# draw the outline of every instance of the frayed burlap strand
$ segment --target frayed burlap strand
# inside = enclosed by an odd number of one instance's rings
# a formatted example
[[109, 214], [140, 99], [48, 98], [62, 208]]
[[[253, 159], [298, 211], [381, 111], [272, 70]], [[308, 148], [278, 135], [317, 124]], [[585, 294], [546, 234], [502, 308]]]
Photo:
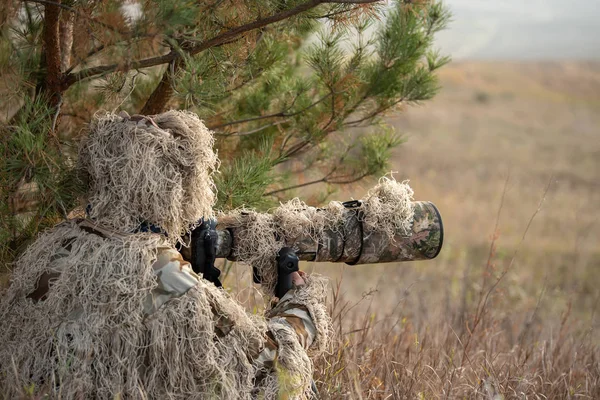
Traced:
[[234, 255], [238, 261], [242, 262], [257, 268], [262, 280], [261, 289], [265, 294], [272, 296], [277, 280], [277, 274], [276, 257], [279, 251], [285, 244], [281, 241], [277, 240], [277, 231], [273, 216], [266, 213], [259, 213], [253, 210], [245, 209], [237, 209], [227, 214], [227, 220], [231, 222], [227, 227], [235, 227], [235, 251]]
[[309, 206], [297, 198], [282, 204], [272, 212], [275, 221], [283, 238], [287, 245], [293, 244], [300, 238], [309, 238], [315, 241], [321, 240], [325, 228], [334, 230], [341, 229], [344, 207], [342, 203], [333, 201], [323, 208], [317, 208]]
[[143, 221], [152, 224], [168, 233], [170, 241], [174, 243], [202, 217], [211, 217], [216, 197], [216, 189], [211, 176], [218, 167], [218, 159], [213, 149], [214, 139], [212, 134], [194, 113], [175, 110], [149, 117], [140, 117], [133, 119], [109, 113], [98, 115], [91, 124], [89, 133], [80, 150], [79, 165], [90, 185], [88, 196], [89, 214], [92, 219], [103, 225], [122, 232], [134, 232]]
[[276, 257], [283, 246], [291, 246], [300, 238], [310, 238], [315, 241], [322, 240], [324, 229], [336, 230], [342, 227], [344, 207], [341, 202], [332, 202], [322, 209], [309, 206], [297, 198], [295, 198], [266, 213], [259, 213], [250, 209], [240, 209], [218, 216], [218, 219], [224, 217], [227, 222], [225, 227], [235, 227], [235, 256], [237, 260], [257, 268], [262, 278], [261, 290], [268, 295], [272, 295], [277, 280]]
[[[0, 387], [5, 398], [18, 398], [29, 392], [38, 397], [45, 393], [51, 398], [70, 399], [91, 398], [154, 399], [250, 398], [256, 369], [248, 359], [260, 351], [267, 325], [262, 318], [250, 316], [222, 290], [202, 280], [183, 296], [170, 301], [154, 314], [144, 317], [144, 300], [157, 284], [152, 265], [156, 257], [157, 247], [166, 245], [160, 235], [138, 234], [109, 239], [81, 230], [73, 221], [58, 226], [40, 237], [19, 260], [12, 276], [12, 283], [0, 301]], [[54, 279], [46, 299], [36, 302], [26, 297], [35, 290], [40, 275], [51, 272], [61, 272]], [[226, 335], [214, 341], [216, 333], [227, 327]]]
[[385, 232], [392, 241], [395, 241], [394, 236], [399, 233], [405, 234], [409, 234], [412, 225], [414, 214], [414, 207], [412, 203], [414, 190], [408, 185], [408, 181], [398, 182], [392, 177], [382, 177], [377, 185], [369, 191], [366, 197], [363, 201], [363, 227], [368, 230]]

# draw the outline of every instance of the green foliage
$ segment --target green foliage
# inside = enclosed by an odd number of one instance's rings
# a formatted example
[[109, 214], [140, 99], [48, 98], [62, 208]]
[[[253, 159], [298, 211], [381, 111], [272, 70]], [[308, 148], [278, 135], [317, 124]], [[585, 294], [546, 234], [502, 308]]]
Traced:
[[[158, 93], [160, 108], [186, 108], [198, 113], [215, 133], [222, 166], [216, 181], [219, 191], [217, 208], [266, 207], [299, 185], [322, 184], [323, 194], [332, 192], [335, 184], [352, 182], [386, 172], [392, 151], [402, 141], [382, 122], [383, 113], [396, 107], [431, 99], [438, 87], [435, 71], [449, 61], [433, 49], [434, 34], [447, 25], [448, 11], [436, 0], [365, 4], [320, 3], [294, 13], [295, 8], [307, 4], [306, 0], [245, 2], [238, 0], [199, 2], [184, 0], [155, 0], [138, 3], [115, 0], [103, 2], [65, 2], [57, 25], [63, 26], [69, 15], [73, 18], [73, 48], [61, 48], [59, 56], [66, 65], [57, 76], [52, 76], [43, 36], [48, 4], [16, 0], [0, 28], [0, 95], [7, 100], [0, 108], [3, 116], [2, 162], [1, 245], [14, 250], [45, 225], [52, 224], [73, 209], [81, 188], [74, 178], [75, 142], [98, 110], [140, 112], [150, 97]], [[33, 188], [35, 200], [24, 211], [14, 212], [14, 199], [26, 188]], [[170, 90], [160, 92], [165, 82]]]
[[2, 127], [0, 173], [0, 211], [3, 215], [0, 219], [0, 260], [10, 259], [13, 253], [21, 248], [39, 230], [54, 223], [67, 216], [68, 211], [74, 207], [83, 188], [73, 169], [72, 159], [66, 155], [55, 136], [48, 135], [52, 128], [54, 110], [49, 109], [43, 99], [32, 101], [27, 98], [21, 112], [12, 125]]
[[271, 143], [264, 141], [259, 150], [244, 153], [241, 157], [236, 158], [222, 166], [215, 180], [219, 195], [216, 208], [220, 210], [229, 210], [241, 207], [252, 207], [261, 208], [272, 204], [268, 199], [263, 196], [267, 187], [273, 183], [273, 167], [277, 161], [276, 159], [271, 159], [270, 148], [271, 150]]
[[368, 176], [377, 176], [383, 174], [389, 171], [389, 162], [392, 150], [399, 145], [404, 142], [404, 139], [394, 132], [393, 128], [388, 126], [383, 126], [379, 132], [361, 137], [361, 159], [364, 164], [362, 168]]

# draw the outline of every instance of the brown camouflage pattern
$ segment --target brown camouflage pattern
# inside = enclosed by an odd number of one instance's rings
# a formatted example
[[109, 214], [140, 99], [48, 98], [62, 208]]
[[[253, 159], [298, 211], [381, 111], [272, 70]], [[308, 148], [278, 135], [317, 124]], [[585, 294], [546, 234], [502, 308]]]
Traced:
[[[294, 292], [299, 287], [294, 287], [286, 293], [286, 295], [267, 313], [266, 317], [272, 321], [276, 321], [291, 327], [296, 334], [299, 342], [306, 351], [313, 343], [317, 334], [317, 330], [311, 317], [308, 309], [305, 305], [293, 303]], [[276, 362], [278, 354], [278, 343], [268, 333], [264, 348], [256, 360], [257, 366], [267, 369], [271, 368]]]
[[385, 233], [377, 230], [371, 231], [363, 228], [362, 237], [362, 249], [360, 257], [354, 264], [365, 264], [404, 261], [426, 260], [435, 258], [441, 249], [443, 240], [443, 225], [437, 208], [431, 202], [414, 202], [414, 217], [411, 230], [407, 235], [399, 231], [392, 239]]
[[[428, 260], [436, 257], [441, 249], [443, 241], [443, 227], [441, 217], [436, 207], [430, 202], [414, 202], [414, 217], [410, 233], [398, 232], [392, 239], [383, 231], [366, 229], [362, 223], [362, 208], [359, 201], [355, 207], [348, 208], [344, 211], [343, 226], [325, 229], [318, 241], [306, 238], [285, 245], [293, 248], [300, 260], [323, 262], [344, 262], [352, 265], [404, 261]], [[217, 257], [227, 258], [235, 262], [234, 252], [236, 229], [232, 222], [225, 219], [219, 222]], [[244, 221], [235, 221], [238, 227]]]

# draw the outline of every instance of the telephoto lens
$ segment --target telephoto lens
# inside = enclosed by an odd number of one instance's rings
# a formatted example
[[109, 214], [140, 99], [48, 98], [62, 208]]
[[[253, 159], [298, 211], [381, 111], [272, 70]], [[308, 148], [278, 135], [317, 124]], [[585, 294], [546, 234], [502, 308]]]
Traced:
[[[413, 216], [409, 227], [399, 227], [390, 234], [389, 226], [367, 224], [369, 210], [365, 208], [361, 200], [340, 203], [341, 218], [330, 225], [325, 224], [319, 230], [308, 230], [304, 236], [294, 237], [292, 241], [284, 233], [291, 228], [281, 224], [277, 227], [280, 232], [275, 234], [282, 244], [293, 249], [300, 260], [319, 262], [344, 262], [351, 265], [434, 259], [439, 254], [443, 243], [443, 227], [440, 213], [433, 203], [424, 201], [412, 202]], [[239, 231], [245, 228], [244, 213], [232, 217], [224, 216], [219, 219], [217, 227], [216, 257], [236, 261], [236, 247], [239, 242]], [[317, 217], [319, 212], [325, 212], [325, 209], [317, 209]], [[296, 211], [302, 214], [302, 209]]]

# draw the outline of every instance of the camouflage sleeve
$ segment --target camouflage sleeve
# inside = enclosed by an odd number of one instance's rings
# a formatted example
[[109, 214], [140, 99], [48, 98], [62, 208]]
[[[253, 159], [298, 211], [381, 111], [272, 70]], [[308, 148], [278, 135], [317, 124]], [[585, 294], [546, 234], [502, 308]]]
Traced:
[[146, 297], [144, 303], [144, 311], [146, 315], [151, 315], [161, 308], [165, 303], [171, 299], [182, 296], [189, 291], [192, 287], [196, 286], [201, 278], [193, 271], [190, 263], [184, 260], [179, 252], [173, 248], [166, 246], [164, 247], [159, 247], [157, 253], [157, 258], [152, 267], [157, 278], [157, 285]]
[[[308, 350], [313, 343], [317, 334], [317, 330], [308, 309], [305, 305], [294, 303], [294, 292], [302, 288], [296, 286], [286, 294], [269, 314], [270, 325], [276, 323], [280, 326], [286, 327], [295, 334], [298, 342], [304, 350]], [[257, 358], [256, 363], [258, 368], [272, 369], [278, 357], [279, 345], [275, 338], [274, 334], [271, 330], [267, 332], [265, 346]]]
[[268, 325], [267, 339], [264, 348], [256, 360], [257, 368], [272, 369], [275, 364], [285, 364], [291, 356], [289, 352], [304, 353], [294, 355], [308, 361], [308, 356], [324, 351], [329, 335], [329, 326], [330, 322], [325, 309], [325, 304], [327, 282], [324, 278], [313, 276], [305, 276], [306, 285], [295, 286], [267, 313]]

